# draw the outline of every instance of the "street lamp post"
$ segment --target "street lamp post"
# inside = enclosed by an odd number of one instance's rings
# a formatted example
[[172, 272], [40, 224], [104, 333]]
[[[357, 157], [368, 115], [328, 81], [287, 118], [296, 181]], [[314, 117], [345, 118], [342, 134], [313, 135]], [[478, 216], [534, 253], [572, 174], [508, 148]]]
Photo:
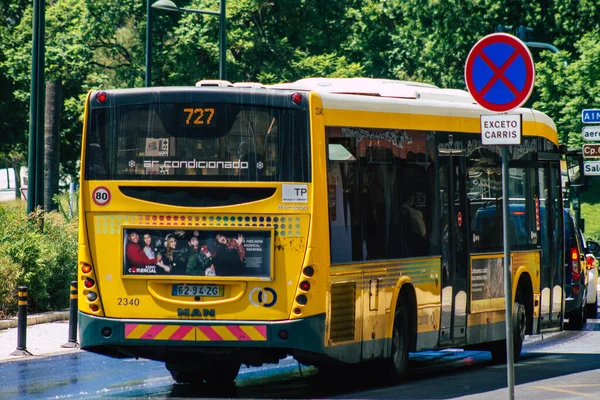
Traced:
[[33, 212], [37, 206], [43, 207], [44, 193], [44, 120], [45, 112], [44, 108], [45, 100], [44, 84], [45, 48], [45, 2], [41, 0], [34, 0], [33, 5], [32, 50], [32, 59], [30, 111], [29, 131], [28, 176], [27, 213]]
[[[177, 6], [170, 0], [158, 0], [150, 7], [167, 11], [182, 12], [188, 12], [219, 16], [219, 36], [220, 40], [219, 49], [219, 79], [223, 80], [227, 79], [225, 54], [226, 48], [226, 0], [220, 0], [220, 11], [201, 10], [186, 8], [181, 8]], [[147, 36], [147, 73], [148, 75], [150, 61], [149, 48], [148, 43], [151, 39]], [[148, 15], [151, 13], [148, 10]]]
[[146, 30], [146, 60], [145, 83], [146, 88], [151, 86], [151, 65], [152, 47], [151, 36], [152, 32], [151, 13], [151, 0], [147, 0], [147, 7]]

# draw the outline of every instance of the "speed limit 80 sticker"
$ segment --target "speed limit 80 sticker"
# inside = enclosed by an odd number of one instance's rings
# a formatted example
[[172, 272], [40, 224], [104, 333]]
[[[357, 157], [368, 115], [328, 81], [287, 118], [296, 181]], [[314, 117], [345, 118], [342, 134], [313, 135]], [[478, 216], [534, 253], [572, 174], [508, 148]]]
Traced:
[[100, 206], [104, 206], [108, 204], [110, 202], [111, 198], [111, 194], [110, 190], [106, 187], [102, 186], [98, 186], [93, 190], [92, 194], [92, 198], [95, 204], [99, 205]]

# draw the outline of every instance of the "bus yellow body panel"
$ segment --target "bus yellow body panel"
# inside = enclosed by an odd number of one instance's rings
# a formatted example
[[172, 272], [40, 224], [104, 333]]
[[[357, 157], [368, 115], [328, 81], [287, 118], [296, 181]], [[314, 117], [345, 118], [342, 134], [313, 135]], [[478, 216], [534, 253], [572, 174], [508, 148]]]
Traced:
[[[79, 303], [82, 347], [108, 355], [135, 355], [165, 361], [177, 380], [191, 367], [182, 360], [191, 351], [224, 368], [220, 361], [258, 365], [291, 354], [302, 362], [323, 365], [333, 362], [357, 363], [370, 360], [397, 358], [399, 352], [455, 347], [493, 349], [505, 336], [503, 253], [498, 239], [501, 196], [498, 187], [500, 146], [480, 146], [480, 116], [487, 113], [464, 92], [378, 79], [366, 89], [350, 79], [348, 88], [339, 91], [308, 81], [271, 88], [150, 88], [89, 93], [86, 103], [82, 158], [79, 252]], [[522, 115], [523, 145], [512, 147], [510, 210], [516, 236], [512, 251], [512, 299], [524, 306], [528, 334], [561, 327], [563, 293], [561, 283], [546, 275], [553, 268], [562, 268], [561, 253], [547, 244], [553, 232], [560, 232], [550, 218], [561, 205], [555, 173], [558, 168], [558, 136], [553, 122], [545, 115], [529, 108], [512, 111]], [[160, 266], [171, 242], [180, 251], [196, 252], [192, 238], [219, 249], [219, 236], [229, 236], [228, 251], [238, 249], [236, 237], [253, 255], [243, 261], [243, 274], [192, 273], [175, 264]], [[131, 260], [128, 248], [146, 232], [158, 244], [155, 258], [140, 266]], [[389, 88], [390, 81], [402, 88], [396, 96], [377, 95], [380, 86]], [[178, 290], [193, 288], [203, 294], [183, 296]], [[398, 350], [399, 331], [406, 337], [405, 346]], [[207, 257], [216, 262], [218, 249]]]

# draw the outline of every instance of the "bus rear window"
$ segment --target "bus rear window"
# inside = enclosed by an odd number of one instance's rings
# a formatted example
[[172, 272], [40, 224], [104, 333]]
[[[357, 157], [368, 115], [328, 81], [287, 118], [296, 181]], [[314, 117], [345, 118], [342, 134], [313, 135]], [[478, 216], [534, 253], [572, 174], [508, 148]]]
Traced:
[[85, 180], [169, 180], [222, 181], [283, 181], [308, 182], [310, 177], [309, 140], [307, 114], [301, 110], [250, 105], [212, 103], [178, 103], [172, 102], [113, 106], [105, 108], [92, 109], [87, 139]]

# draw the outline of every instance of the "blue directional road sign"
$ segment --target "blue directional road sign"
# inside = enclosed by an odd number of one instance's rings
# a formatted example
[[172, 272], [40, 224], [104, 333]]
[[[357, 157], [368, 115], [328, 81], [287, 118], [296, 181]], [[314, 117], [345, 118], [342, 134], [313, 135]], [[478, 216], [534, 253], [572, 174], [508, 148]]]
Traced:
[[584, 109], [582, 112], [582, 122], [585, 123], [600, 123], [600, 109]]

